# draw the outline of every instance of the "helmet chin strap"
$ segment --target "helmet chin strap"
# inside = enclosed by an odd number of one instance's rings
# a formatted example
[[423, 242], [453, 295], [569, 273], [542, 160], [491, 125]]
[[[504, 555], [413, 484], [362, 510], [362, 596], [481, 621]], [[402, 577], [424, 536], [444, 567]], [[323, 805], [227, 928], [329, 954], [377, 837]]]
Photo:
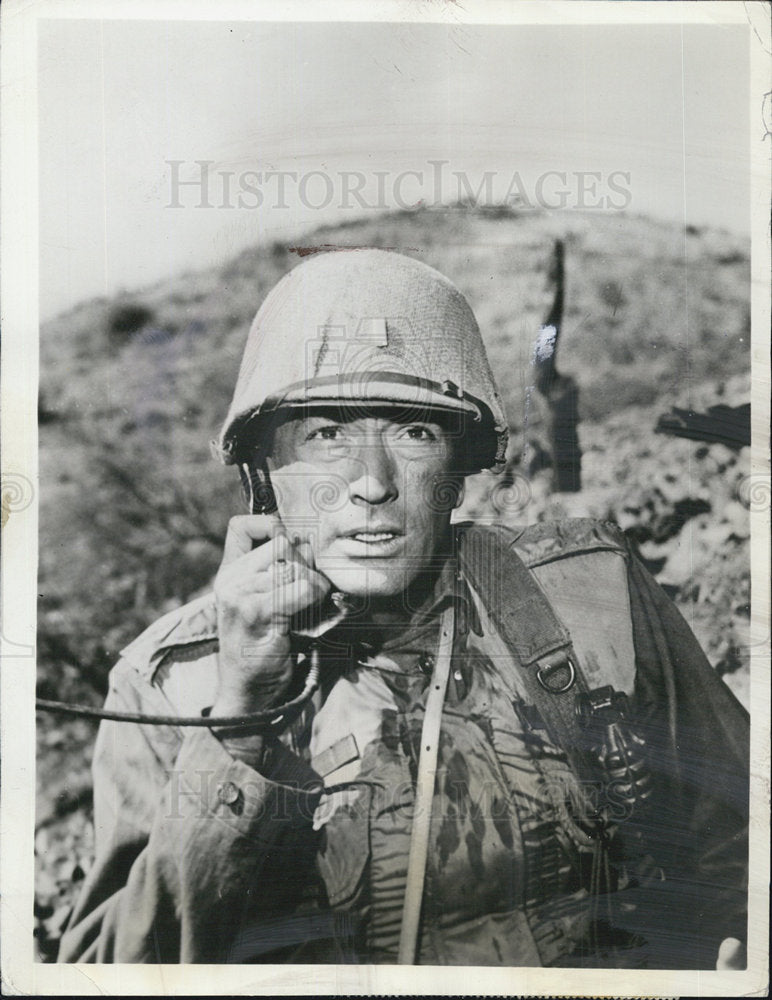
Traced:
[[267, 512], [267, 508], [272, 505], [271, 500], [273, 492], [268, 471], [268, 469], [254, 470], [247, 461], [237, 465], [246, 501], [251, 514], [263, 514]]
[[240, 463], [238, 467], [243, 490], [247, 501], [249, 511], [252, 515], [259, 512], [255, 510], [255, 492], [253, 486], [252, 475], [248, 463]]

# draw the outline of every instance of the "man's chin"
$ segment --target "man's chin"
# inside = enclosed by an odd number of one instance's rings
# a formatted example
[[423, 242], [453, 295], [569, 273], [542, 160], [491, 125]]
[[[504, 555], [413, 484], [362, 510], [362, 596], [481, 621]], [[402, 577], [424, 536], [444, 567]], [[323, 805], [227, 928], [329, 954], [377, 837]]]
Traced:
[[401, 565], [387, 564], [380, 565], [374, 560], [343, 562], [339, 558], [327, 560], [317, 557], [316, 568], [330, 580], [334, 589], [358, 598], [370, 598], [387, 597], [404, 592], [416, 574], [415, 568]]

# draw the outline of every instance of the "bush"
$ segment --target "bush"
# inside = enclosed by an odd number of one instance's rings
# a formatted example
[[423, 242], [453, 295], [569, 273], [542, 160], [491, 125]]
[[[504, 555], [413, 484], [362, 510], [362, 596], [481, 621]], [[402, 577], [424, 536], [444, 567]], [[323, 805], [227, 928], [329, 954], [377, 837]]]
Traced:
[[154, 320], [154, 314], [152, 310], [140, 303], [130, 302], [125, 302], [114, 305], [108, 314], [107, 331], [109, 337], [118, 341], [122, 341], [134, 334]]

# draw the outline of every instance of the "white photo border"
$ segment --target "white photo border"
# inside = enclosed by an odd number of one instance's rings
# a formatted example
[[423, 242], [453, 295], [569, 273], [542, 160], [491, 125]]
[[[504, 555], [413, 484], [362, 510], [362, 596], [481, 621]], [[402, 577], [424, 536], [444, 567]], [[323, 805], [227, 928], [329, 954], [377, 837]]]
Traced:
[[[370, 994], [419, 995], [472, 994], [476, 995], [697, 996], [764, 995], [768, 982], [770, 616], [769, 510], [770, 148], [770, 36], [767, 4], [711, 2], [557, 2], [548, 4], [495, 0], [416, 4], [407, 0], [283, 0], [224, 0], [215, 7], [204, 0], [40, 0], [6, 0], [2, 12], [2, 315], [4, 347], [2, 370], [2, 479], [29, 493], [29, 502], [16, 504], [2, 530], [2, 939], [2, 987], [7, 994], [56, 995], [323, 995]], [[767, 500], [752, 507], [751, 729], [751, 873], [748, 969], [736, 972], [450, 968], [379, 966], [225, 966], [45, 965], [33, 960], [34, 727], [37, 548], [38, 225], [37, 26], [42, 18], [177, 20], [380, 21], [522, 24], [747, 24], [751, 80], [752, 353], [752, 483]]]

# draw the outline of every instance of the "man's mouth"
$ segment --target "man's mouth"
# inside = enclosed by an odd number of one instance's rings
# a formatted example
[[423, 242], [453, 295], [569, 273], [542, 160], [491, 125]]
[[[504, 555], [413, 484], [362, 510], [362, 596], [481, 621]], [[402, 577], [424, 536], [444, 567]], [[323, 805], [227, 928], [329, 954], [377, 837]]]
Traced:
[[348, 544], [351, 554], [360, 553], [366, 553], [387, 555], [400, 546], [404, 536], [402, 532], [393, 527], [381, 527], [350, 531], [341, 536], [341, 541]]

